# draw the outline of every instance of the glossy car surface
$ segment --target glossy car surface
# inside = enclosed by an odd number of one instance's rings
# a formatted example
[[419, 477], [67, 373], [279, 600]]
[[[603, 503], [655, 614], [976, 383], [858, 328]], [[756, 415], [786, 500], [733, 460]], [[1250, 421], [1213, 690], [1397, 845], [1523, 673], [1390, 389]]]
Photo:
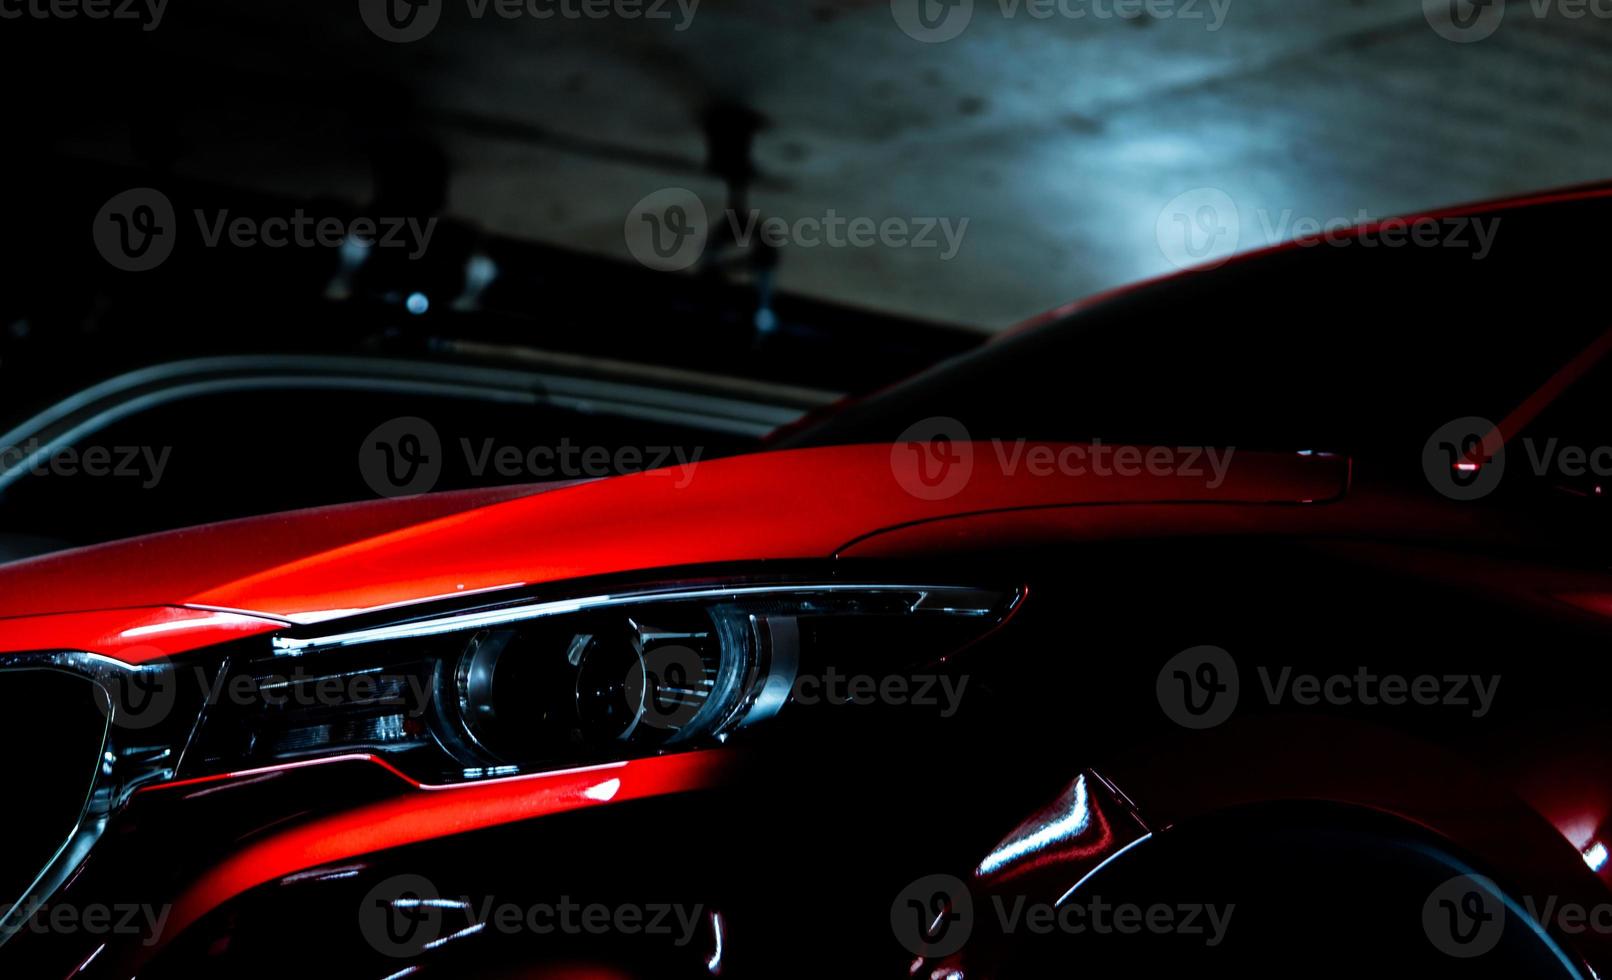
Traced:
[[[205, 969], [275, 977], [308, 964], [351, 976], [1037, 975], [1079, 968], [1341, 975], [1389, 961], [1405, 975], [1604, 975], [1612, 965], [1606, 930], [1580, 929], [1560, 909], [1605, 909], [1612, 770], [1604, 757], [1612, 580], [1597, 547], [1604, 522], [1597, 497], [1514, 468], [1495, 494], [1461, 501], [1468, 457], [1439, 455], [1442, 424], [1484, 415], [1510, 446], [1560, 421], [1597, 379], [1607, 324], [1566, 312], [1535, 336], [1489, 320], [1536, 310], [1535, 271], [1590, 268], [1571, 229], [1606, 215], [1602, 190], [1484, 209], [1521, 229], [1493, 290], [1470, 297], [1455, 257], [1335, 246], [1278, 250], [1106, 299], [780, 433], [769, 449], [607, 479], [453, 491], [226, 521], [0, 565], [0, 645], [9, 666], [89, 672], [114, 689], [130, 671], [197, 672], [197, 730], [217, 715], [205, 690], [238, 664], [352, 658], [459, 624], [662, 602], [902, 594], [891, 643], [806, 646], [830, 670], [928, 678], [956, 699], [794, 700], [714, 738], [484, 769], [420, 768], [419, 756], [351, 746], [239, 765], [188, 729], [168, 742], [111, 727], [101, 826], [41, 901], [165, 909], [160, 928], [93, 942], [78, 933], [23, 929], [0, 952], [44, 976], [170, 976]], [[1325, 283], [1421, 288], [1393, 300], [1443, 317], [1400, 348], [1372, 348], [1329, 331], [1328, 311], [1277, 306], [1243, 347], [1188, 321], [1151, 357], [1131, 348], [1115, 321], [1199, 312], [1264, 276], [1301, 296]], [[1025, 901], [1068, 909], [1096, 892], [1142, 904], [1234, 908], [1221, 945], [1119, 931], [1029, 933], [983, 911]], [[490, 928], [471, 896], [697, 910], [674, 938]], [[411, 875], [444, 895], [425, 944], [375, 937], [362, 911], [388, 883]], [[1439, 940], [1439, 916], [1469, 908], [1447, 883], [1481, 878], [1505, 923], [1481, 957]], [[959, 612], [982, 627], [906, 634], [900, 616]], [[974, 910], [963, 942], [922, 917], [956, 923], [959, 898], [932, 880], [966, 882]], [[1385, 357], [1391, 382], [1364, 382], [1360, 364]]]

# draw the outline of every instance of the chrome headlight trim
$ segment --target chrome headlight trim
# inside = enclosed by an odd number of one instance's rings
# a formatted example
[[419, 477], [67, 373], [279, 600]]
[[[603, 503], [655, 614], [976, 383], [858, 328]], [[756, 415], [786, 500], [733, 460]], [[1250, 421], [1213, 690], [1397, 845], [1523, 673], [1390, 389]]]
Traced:
[[21, 896], [0, 915], [0, 946], [22, 929], [39, 907], [53, 896], [82, 863], [103, 834], [113, 813], [141, 786], [171, 778], [179, 765], [178, 751], [171, 746], [154, 746], [138, 732], [117, 727], [117, 704], [110, 692], [135, 677], [173, 673], [172, 664], [133, 665], [96, 653], [60, 650], [0, 655], [0, 674], [28, 671], [58, 671], [93, 682], [106, 708], [106, 722], [101, 742], [99, 762], [78, 819], [62, 844]]

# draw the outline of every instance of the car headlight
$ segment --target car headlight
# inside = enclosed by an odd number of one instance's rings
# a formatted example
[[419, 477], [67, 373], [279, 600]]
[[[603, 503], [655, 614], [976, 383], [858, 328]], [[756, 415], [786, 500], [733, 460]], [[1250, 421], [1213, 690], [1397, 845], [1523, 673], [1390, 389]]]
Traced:
[[420, 782], [440, 784], [617, 760], [715, 744], [786, 709], [801, 677], [835, 669], [877, 675], [936, 662], [1005, 620], [1023, 592], [942, 585], [764, 583], [639, 589], [575, 598], [515, 601], [420, 615], [350, 622], [276, 636], [269, 648], [251, 642], [235, 645], [222, 665], [176, 776], [194, 778], [339, 755], [374, 754]]
[[228, 643], [172, 658], [152, 657], [135, 664], [93, 653], [65, 650], [11, 654], [0, 659], [0, 673], [52, 670], [88, 680], [90, 710], [104, 713], [91, 786], [71, 836], [51, 853], [25, 856], [23, 863], [41, 867], [24, 897], [0, 915], [0, 944], [13, 937], [33, 909], [75, 872], [121, 806], [138, 790], [183, 780], [223, 778], [256, 770], [358, 756], [378, 758], [420, 784], [442, 786], [713, 746], [780, 714], [811, 717], [797, 683], [835, 673], [886, 678], [934, 666], [1005, 621], [1024, 597], [1022, 588], [732, 579], [590, 593], [579, 597], [489, 596], [380, 613]]

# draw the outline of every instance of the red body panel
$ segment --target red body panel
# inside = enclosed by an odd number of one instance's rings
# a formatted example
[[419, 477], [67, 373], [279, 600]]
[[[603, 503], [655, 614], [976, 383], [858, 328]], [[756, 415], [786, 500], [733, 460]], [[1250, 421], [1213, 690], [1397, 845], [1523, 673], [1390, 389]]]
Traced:
[[156, 658], [171, 656], [217, 643], [285, 628], [285, 622], [227, 612], [169, 606], [156, 606], [51, 614], [0, 620], [0, 654], [36, 650], [68, 649], [112, 656], [129, 663], [142, 663]]
[[[1349, 498], [1349, 461], [1325, 455], [1237, 453], [1223, 480], [1179, 475], [1041, 475], [1003, 464], [1002, 446], [980, 443], [966, 450], [972, 470], [954, 493], [934, 499], [914, 489], [899, 454], [915, 447], [903, 444], [783, 451], [701, 463], [690, 474], [675, 469], [579, 484], [466, 492], [342, 506], [202, 527], [53, 555], [0, 568], [0, 651], [76, 648], [135, 662], [299, 623], [474, 592], [632, 571], [723, 562], [846, 557], [921, 559], [927, 555], [1116, 537], [1265, 533], [1350, 539], [1406, 523], [1430, 533], [1485, 534], [1474, 513], [1398, 499]], [[173, 917], [179, 929], [247, 889], [313, 867], [427, 839], [617, 800], [698, 789], [719, 776], [718, 759], [701, 753], [442, 789], [399, 781], [397, 797], [268, 833], [186, 886]], [[1162, 822], [1284, 789], [1282, 768], [1240, 782], [1176, 783], [1173, 774], [1145, 760], [1112, 773], [1126, 792], [1147, 797]], [[1339, 799], [1394, 811], [1481, 849], [1482, 821], [1447, 819], [1427, 793], [1397, 794], [1378, 774], [1341, 769], [1315, 775]], [[1603, 823], [1606, 808], [1555, 798], [1522, 770], [1486, 786], [1481, 774], [1463, 774], [1465, 791], [1499, 790], [1555, 822], [1558, 832], [1572, 841], [1567, 815]], [[1572, 851], [1536, 835], [1517, 854], [1547, 853], [1550, 879], [1567, 891], [1575, 867]], [[1539, 596], [1592, 593], [1593, 584], [1552, 581]], [[218, 787], [176, 784], [145, 790], [149, 795], [215, 792]], [[1313, 798], [1320, 788], [1291, 787]]]
[[[718, 753], [695, 752], [449, 787], [425, 787], [401, 777], [413, 791], [338, 814], [309, 821], [251, 842], [190, 886], [175, 903], [171, 925], [176, 935], [212, 909], [251, 888], [302, 870], [439, 837], [614, 802], [696, 790], [714, 785], [723, 769]], [[203, 788], [173, 783], [147, 792], [210, 792]]]
[[[969, 480], [953, 495], [931, 501], [906, 490], [898, 453], [910, 446], [855, 446], [774, 452], [699, 463], [688, 473], [676, 468], [552, 489], [534, 487], [461, 493], [329, 508], [224, 523], [103, 545], [0, 567], [0, 617], [140, 606], [190, 605], [303, 622], [429, 599], [634, 570], [728, 561], [831, 557], [849, 543], [886, 528], [966, 514], [1031, 507], [1182, 502], [1297, 503], [1337, 498], [1347, 487], [1347, 461], [1321, 455], [1237, 453], [1222, 482], [1205, 475], [1040, 475], [998, 466], [998, 446], [978, 444]], [[0, 648], [19, 649], [6, 635], [17, 625], [0, 626]]]
[[[611, 574], [716, 563], [828, 558], [918, 561], [937, 555], [991, 555], [1117, 539], [1281, 535], [1369, 565], [1380, 539], [1403, 545], [1381, 560], [1414, 566], [1421, 580], [1457, 584], [1504, 602], [1560, 607], [1563, 617], [1612, 616], [1612, 587], [1600, 568], [1563, 568], [1510, 554], [1501, 568], [1489, 554], [1419, 554], [1416, 540], [1520, 544], [1479, 510], [1452, 508], [1428, 496], [1351, 493], [1349, 461], [1325, 455], [1238, 453], [1223, 480], [1183, 475], [1043, 475], [1017, 463], [1034, 444], [959, 446], [969, 474], [949, 493], [914, 478], [908, 455], [926, 447], [902, 443], [760, 453], [607, 480], [457, 492], [339, 506], [193, 528], [0, 566], [0, 652], [75, 649], [140, 662], [301, 624], [441, 598]], [[1118, 797], [1067, 854], [1093, 868], [1145, 828], [1155, 830], [1228, 808], [1273, 800], [1328, 801], [1395, 814], [1476, 852], [1532, 891], [1594, 904], [1602, 894], [1577, 853], [1612, 824], [1612, 774], [1602, 757], [1606, 731], [1591, 719], [1461, 757], [1400, 732], [1322, 719], [1227, 726], [1180, 746], [1137, 745], [1104, 765]], [[439, 788], [412, 781], [375, 755], [345, 756], [147, 787], [135, 796], [145, 806], [213, 799], [271, 785], [278, 793], [315, 771], [343, 778], [358, 768], [386, 784], [377, 798], [266, 824], [233, 842], [223, 861], [188, 871], [174, 896], [174, 934], [247, 890], [294, 874], [424, 841], [604, 804], [711, 788], [736, 761], [736, 754], [710, 750]], [[1508, 436], [1612, 344], [1609, 333], [1500, 426]], [[1539, 203], [1612, 195], [1603, 185], [1540, 198]], [[1608, 937], [1588, 937], [1598, 960], [1608, 956]], [[1515, 201], [1437, 213], [1470, 213], [1524, 203]], [[1027, 325], [1063, 318], [1072, 306]]]

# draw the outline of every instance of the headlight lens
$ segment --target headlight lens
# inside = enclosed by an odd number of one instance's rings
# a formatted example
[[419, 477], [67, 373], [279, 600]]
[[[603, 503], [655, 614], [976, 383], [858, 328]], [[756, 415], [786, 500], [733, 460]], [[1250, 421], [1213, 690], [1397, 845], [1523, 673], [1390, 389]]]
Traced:
[[645, 590], [558, 601], [513, 603], [276, 639], [273, 651], [232, 655], [179, 775], [196, 777], [341, 754], [375, 753], [424, 783], [454, 782], [648, 755], [716, 743], [785, 709], [802, 674], [837, 669], [877, 675], [938, 661], [1003, 621], [1023, 595], [1020, 590], [948, 586], [787, 584]]

